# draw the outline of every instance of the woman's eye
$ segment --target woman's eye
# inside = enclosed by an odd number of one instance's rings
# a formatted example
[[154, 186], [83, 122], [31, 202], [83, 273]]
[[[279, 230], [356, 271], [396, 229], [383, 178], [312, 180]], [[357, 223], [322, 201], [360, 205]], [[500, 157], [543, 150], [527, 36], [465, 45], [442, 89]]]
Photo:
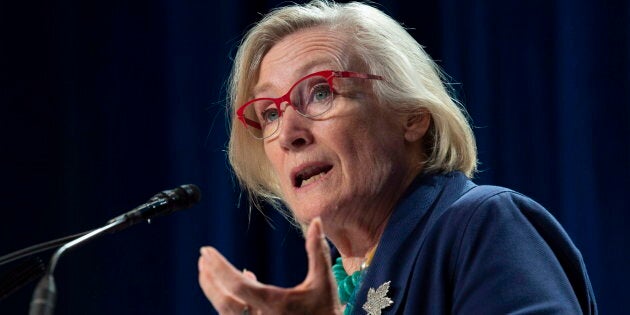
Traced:
[[330, 86], [327, 84], [319, 84], [313, 88], [311, 100], [313, 102], [320, 102], [325, 101], [331, 96], [332, 92]]
[[267, 124], [273, 122], [279, 118], [279, 113], [277, 109], [278, 108], [270, 108], [263, 110], [261, 114], [263, 124]]

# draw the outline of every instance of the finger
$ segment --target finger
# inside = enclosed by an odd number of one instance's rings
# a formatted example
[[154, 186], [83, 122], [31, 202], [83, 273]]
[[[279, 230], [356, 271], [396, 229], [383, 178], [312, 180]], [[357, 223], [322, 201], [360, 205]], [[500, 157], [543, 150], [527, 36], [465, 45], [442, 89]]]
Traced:
[[318, 216], [317, 218], [313, 219], [309, 226], [307, 233], [306, 248], [309, 265], [307, 279], [326, 279], [331, 278], [331, 265], [330, 250], [324, 235], [321, 220]]
[[247, 278], [251, 280], [257, 281], [257, 279], [256, 275], [252, 272], [246, 269], [243, 269], [243, 275]]
[[243, 300], [226, 291], [224, 287], [217, 281], [209, 262], [204, 256], [201, 256], [198, 261], [199, 276], [198, 280], [202, 290], [213, 306], [220, 314], [241, 314], [243, 310], [247, 305]]
[[204, 265], [208, 270], [215, 285], [219, 287], [228, 294], [239, 300], [245, 301], [250, 307], [254, 305], [263, 305], [268, 302], [269, 294], [270, 289], [253, 279], [239, 271], [223, 256], [215, 249], [211, 247], [205, 247], [201, 249], [202, 257], [205, 263]]

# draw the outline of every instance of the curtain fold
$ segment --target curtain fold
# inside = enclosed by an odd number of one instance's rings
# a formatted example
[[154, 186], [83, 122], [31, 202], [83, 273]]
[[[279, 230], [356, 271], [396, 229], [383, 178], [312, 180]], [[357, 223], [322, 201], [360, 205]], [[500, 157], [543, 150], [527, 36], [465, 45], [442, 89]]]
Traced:
[[[44, 241], [96, 227], [143, 202], [157, 192], [190, 182], [201, 186], [203, 199], [197, 207], [99, 239], [62, 257], [56, 273], [59, 314], [207, 314], [213, 311], [197, 285], [197, 259], [201, 245], [215, 246], [238, 268], [252, 270], [264, 282], [285, 286], [297, 285], [306, 274], [306, 258], [300, 233], [275, 212], [252, 212], [226, 162], [227, 127], [225, 105], [227, 76], [240, 39], [251, 24], [281, 1], [100, 1], [55, 0], [39, 3], [0, 3], [0, 65], [4, 175], [5, 218], [0, 226], [0, 255]], [[625, 286], [630, 280], [627, 222], [629, 218], [630, 154], [630, 5], [627, 1], [466, 1], [450, 0], [418, 1], [382, 1], [377, 6], [403, 23], [445, 71], [473, 121], [481, 164], [475, 182], [506, 186], [531, 196], [556, 216], [583, 253], [602, 314], [624, 313]], [[0, 314], [25, 314], [35, 284], [31, 284], [0, 303]]]

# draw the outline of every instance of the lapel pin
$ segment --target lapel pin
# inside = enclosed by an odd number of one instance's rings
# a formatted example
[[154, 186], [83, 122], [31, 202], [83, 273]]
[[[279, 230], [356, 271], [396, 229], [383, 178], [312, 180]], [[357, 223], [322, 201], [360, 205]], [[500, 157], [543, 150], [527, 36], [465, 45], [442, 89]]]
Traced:
[[381, 315], [382, 310], [387, 307], [393, 304], [393, 300], [387, 297], [391, 281], [387, 281], [380, 286], [375, 290], [371, 287], [368, 291], [367, 300], [365, 304], [363, 305], [363, 309], [370, 315]]

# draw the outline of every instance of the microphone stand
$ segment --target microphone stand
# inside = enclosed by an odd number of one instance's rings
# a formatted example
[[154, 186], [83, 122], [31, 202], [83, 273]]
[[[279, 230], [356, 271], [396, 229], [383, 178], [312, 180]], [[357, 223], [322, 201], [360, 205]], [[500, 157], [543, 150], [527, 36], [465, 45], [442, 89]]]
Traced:
[[105, 233], [116, 232], [146, 220], [150, 223], [151, 218], [168, 214], [183, 209], [188, 208], [199, 202], [201, 196], [199, 188], [191, 183], [187, 185], [182, 185], [174, 189], [162, 191], [153, 197], [147, 202], [122, 215], [108, 221], [106, 225], [91, 231], [67, 243], [59, 248], [52, 257], [46, 272], [36, 287], [30, 306], [29, 315], [52, 315], [53, 313], [56, 300], [56, 289], [53, 274], [59, 259], [63, 253], [99, 236]]
[[0, 266], [25, 257], [30, 256], [54, 248], [58, 247], [66, 243], [86, 234], [91, 231], [87, 231], [49, 241], [28, 247], [11, 253], [0, 257]]
[[49, 266], [46, 272], [36, 287], [30, 306], [29, 315], [52, 315], [56, 300], [56, 288], [53, 274], [59, 259], [63, 253], [103, 234], [114, 230], [125, 221], [121, 220], [114, 220], [104, 226], [96, 229], [74, 240], [67, 243], [58, 249], [51, 258]]

